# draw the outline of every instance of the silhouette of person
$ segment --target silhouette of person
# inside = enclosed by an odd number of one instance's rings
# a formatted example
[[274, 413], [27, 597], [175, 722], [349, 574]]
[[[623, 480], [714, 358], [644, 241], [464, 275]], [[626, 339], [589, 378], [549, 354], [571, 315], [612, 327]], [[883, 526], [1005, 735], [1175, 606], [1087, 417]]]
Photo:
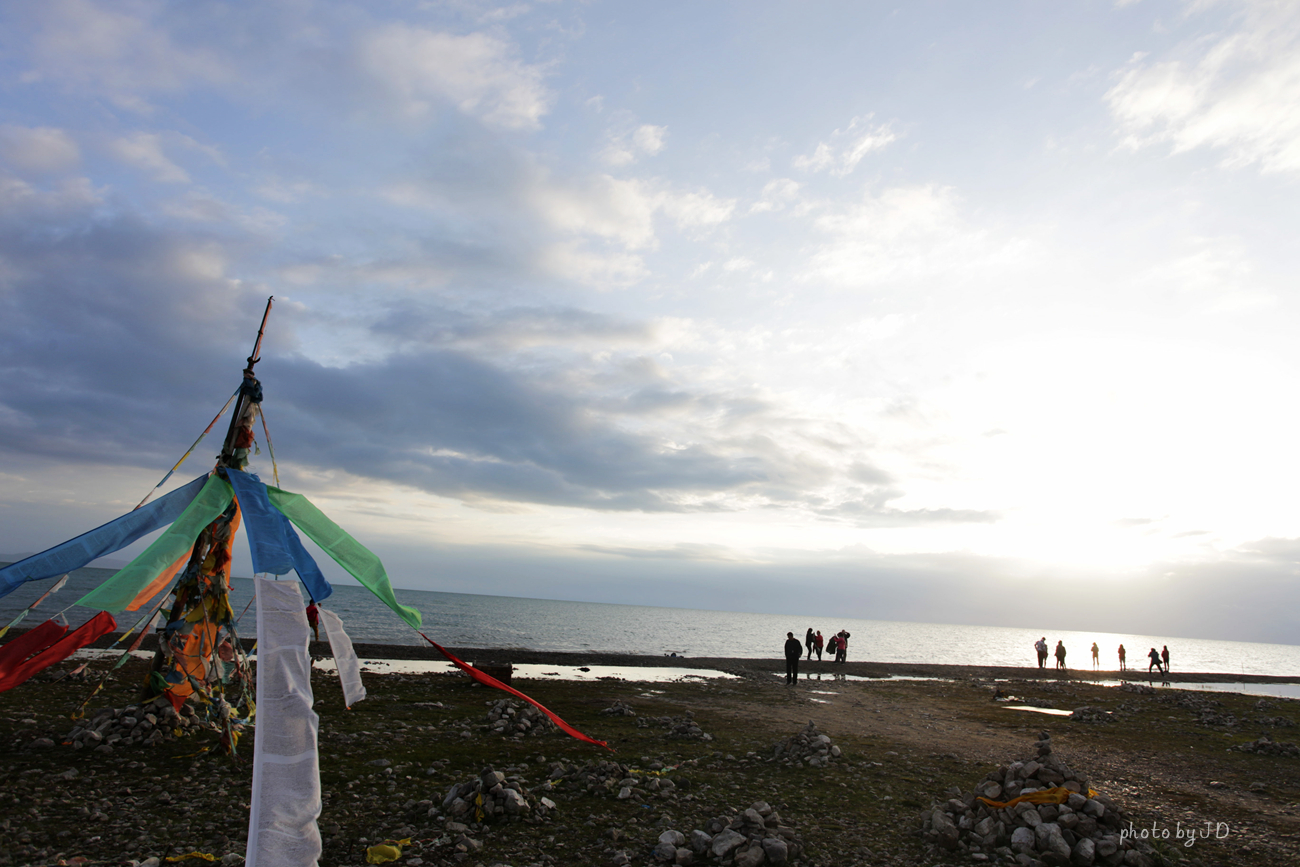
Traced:
[[1170, 654], [1167, 645], [1163, 645], [1160, 656], [1163, 664], [1164, 672], [1168, 673], [1170, 669]]
[[1039, 639], [1034, 645], [1037, 653], [1038, 665], [1039, 669], [1045, 669], [1046, 661], [1048, 657], [1048, 646], [1044, 636]]
[[1121, 673], [1126, 670], [1126, 651], [1123, 644], [1119, 644], [1118, 653], [1120, 668]]
[[784, 648], [786, 663], [786, 685], [793, 685], [797, 682], [799, 662], [803, 654], [803, 646], [794, 636], [792, 632], [788, 632]]
[[1092, 660], [1094, 669], [1099, 669], [1099, 649], [1098, 644], [1094, 641], [1091, 647]]
[[1058, 643], [1055, 649], [1056, 663], [1056, 668], [1059, 670], [1063, 670], [1066, 668], [1065, 661], [1067, 653], [1062, 641], [1058, 639]]
[[806, 634], [804, 643], [807, 650], [807, 657], [810, 661], [812, 657], [815, 645], [814, 629], [808, 627]]
[[1149, 675], [1152, 668], [1158, 669], [1163, 676], [1164, 670], [1160, 654], [1153, 646], [1149, 652], [1148, 656], [1150, 660], [1148, 670]]

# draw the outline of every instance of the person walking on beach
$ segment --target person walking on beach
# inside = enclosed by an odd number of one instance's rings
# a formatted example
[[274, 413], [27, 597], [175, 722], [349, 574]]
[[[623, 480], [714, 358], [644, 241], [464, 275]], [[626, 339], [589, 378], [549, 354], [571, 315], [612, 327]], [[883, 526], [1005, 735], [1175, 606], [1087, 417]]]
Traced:
[[1092, 659], [1094, 670], [1099, 669], [1099, 649], [1098, 644], [1094, 641], [1091, 648]]
[[814, 640], [814, 645], [818, 660], [821, 661], [822, 657], [824, 643], [824, 639], [821, 632], [819, 630], [815, 633]]
[[1121, 672], [1126, 671], [1126, 651], [1122, 643], [1120, 644], [1118, 650], [1119, 663]]
[[793, 685], [797, 682], [799, 662], [803, 654], [803, 646], [794, 636], [792, 632], [788, 632], [784, 648], [786, 663], [786, 685]]
[[814, 631], [812, 628], [808, 628], [806, 634], [804, 642], [807, 652], [807, 658], [811, 660], [813, 653], [815, 644]]
[[305, 612], [307, 620], [314, 636], [314, 641], [319, 641], [319, 610], [313, 599], [306, 608]]
[[1058, 639], [1058, 643], [1055, 649], [1056, 667], [1059, 670], [1063, 670], [1066, 668], [1065, 661], [1067, 653], [1062, 641]]
[[1149, 675], [1153, 667], [1159, 670], [1163, 676], [1164, 670], [1160, 654], [1153, 646], [1149, 652], [1148, 656], [1150, 661], [1148, 669]]
[[1170, 669], [1170, 654], [1167, 645], [1163, 645], [1160, 656], [1163, 663], [1163, 671], [1167, 674]]
[[1038, 665], [1039, 669], [1044, 669], [1048, 655], [1048, 646], [1044, 636], [1037, 641], [1034, 646], [1037, 653]]

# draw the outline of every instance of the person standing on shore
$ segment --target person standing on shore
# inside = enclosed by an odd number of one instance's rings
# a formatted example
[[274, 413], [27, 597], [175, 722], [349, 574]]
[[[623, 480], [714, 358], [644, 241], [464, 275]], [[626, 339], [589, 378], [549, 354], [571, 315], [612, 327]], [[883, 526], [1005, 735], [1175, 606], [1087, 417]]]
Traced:
[[1159, 652], [1153, 647], [1152, 647], [1149, 652], [1148, 656], [1150, 660], [1148, 670], [1149, 675], [1153, 667], [1159, 669], [1162, 675], [1164, 674], [1164, 670]]
[[1160, 656], [1163, 663], [1163, 671], [1167, 674], [1170, 669], [1170, 654], [1167, 645], [1163, 645]]
[[824, 643], [824, 639], [821, 632], [819, 630], [815, 633], [814, 640], [814, 645], [817, 655], [818, 661], [822, 661], [822, 656]]
[[1094, 641], [1091, 648], [1092, 659], [1094, 670], [1099, 668], [1099, 645]]
[[784, 648], [786, 663], [786, 685], [793, 685], [797, 682], [799, 662], [803, 654], [803, 646], [794, 636], [792, 632], [788, 632]]
[[847, 649], [847, 644], [850, 634], [847, 630], [842, 630], [837, 634], [838, 640], [836, 654], [836, 662], [842, 663], [846, 663]]
[[312, 630], [315, 641], [319, 641], [319, 610], [313, 599], [306, 608], [305, 612], [308, 623]]
[[1118, 650], [1119, 663], [1121, 672], [1126, 671], [1126, 651], [1122, 643], [1120, 644]]
[[1038, 665], [1038, 669], [1044, 669], [1048, 655], [1048, 647], [1044, 636], [1037, 641], [1034, 646], [1037, 653]]
[[808, 627], [804, 642], [807, 652], [807, 658], [811, 661], [815, 645], [814, 629]]
[[1065, 662], [1067, 652], [1062, 640], [1058, 640], [1058, 643], [1055, 649], [1056, 663], [1056, 668], [1063, 671], [1066, 667]]

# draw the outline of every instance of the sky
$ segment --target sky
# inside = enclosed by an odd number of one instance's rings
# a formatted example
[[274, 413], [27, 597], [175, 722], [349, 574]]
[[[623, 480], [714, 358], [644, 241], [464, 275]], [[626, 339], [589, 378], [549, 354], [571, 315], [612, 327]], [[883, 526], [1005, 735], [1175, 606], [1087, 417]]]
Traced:
[[[268, 297], [275, 297], [257, 370], [276, 462], [262, 440], [251, 469], [307, 496], [383, 559], [397, 587], [544, 598], [929, 622], [1146, 633], [1300, 644], [1297, 280], [1300, 249], [1300, 5], [1287, 2], [681, 2], [207, 2], [55, 0], [0, 4], [0, 552], [37, 552], [130, 510], [190, 445], [237, 386]], [[168, 484], [209, 470], [220, 440], [214, 435]], [[246, 547], [238, 546], [235, 573], [251, 574]]]

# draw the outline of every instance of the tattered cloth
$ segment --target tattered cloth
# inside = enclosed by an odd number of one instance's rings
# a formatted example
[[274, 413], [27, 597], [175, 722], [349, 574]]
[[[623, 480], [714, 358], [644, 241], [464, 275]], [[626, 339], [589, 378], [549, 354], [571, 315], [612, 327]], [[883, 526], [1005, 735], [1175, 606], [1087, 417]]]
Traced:
[[64, 660], [77, 650], [91, 643], [116, 628], [115, 618], [101, 611], [80, 627], [70, 633], [61, 625], [49, 620], [0, 648], [0, 692], [4, 692], [24, 682], [37, 673]]

